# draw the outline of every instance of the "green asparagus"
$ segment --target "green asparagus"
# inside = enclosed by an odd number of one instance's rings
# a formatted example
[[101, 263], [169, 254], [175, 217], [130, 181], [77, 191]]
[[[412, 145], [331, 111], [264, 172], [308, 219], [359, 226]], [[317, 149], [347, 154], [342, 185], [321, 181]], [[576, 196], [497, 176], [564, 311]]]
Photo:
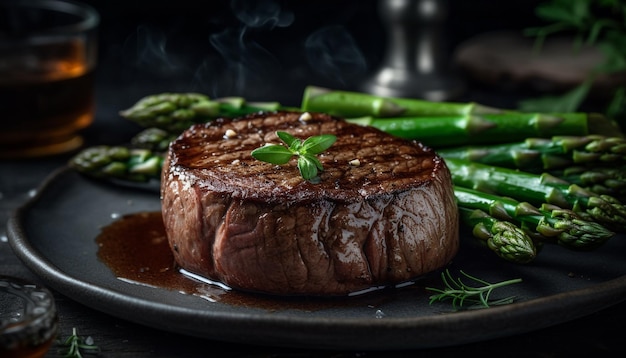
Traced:
[[468, 160], [501, 167], [514, 168], [530, 171], [541, 171], [564, 168], [576, 165], [621, 165], [626, 163], [626, 138], [595, 135], [577, 136], [567, 136], [560, 135], [549, 138], [528, 138], [521, 142], [487, 145], [464, 146], [438, 149], [438, 153], [445, 158], [454, 158]]
[[280, 109], [280, 104], [276, 102], [268, 102], [250, 103], [239, 97], [230, 97], [211, 99], [205, 95], [197, 93], [160, 93], [142, 98], [131, 107], [119, 112], [122, 117], [135, 122], [144, 127], [149, 128], [155, 127], [177, 134], [196, 123], [204, 123], [220, 117], [236, 117], [261, 111], [268, 111]]
[[512, 223], [507, 221], [497, 219], [478, 209], [470, 209], [463, 207], [459, 207], [459, 213], [462, 222], [471, 227], [473, 236], [497, 255], [507, 261], [524, 264], [533, 261], [537, 254], [537, 250], [533, 241], [524, 231]]
[[471, 102], [467, 103], [438, 102], [409, 98], [390, 98], [377, 96], [365, 93], [335, 90], [314, 86], [307, 86], [304, 91], [301, 106], [302, 110], [307, 111], [323, 112], [342, 117], [350, 118], [357, 117], [388, 117], [411, 116], [415, 117], [469, 115], [476, 115], [502, 113], [506, 110], [486, 106]]
[[593, 220], [612, 230], [622, 232], [626, 231], [626, 206], [613, 197], [606, 195], [599, 195], [583, 189], [577, 185], [566, 182], [547, 173], [538, 174], [457, 159], [451, 158], [445, 160], [452, 174], [454, 185], [513, 198], [519, 201], [525, 201], [536, 206], [540, 206], [545, 203], [552, 204], [575, 212], [586, 220]]
[[531, 238], [541, 240], [550, 243], [556, 243], [570, 249], [577, 250], [594, 250], [616, 234], [596, 222], [584, 220], [571, 210], [565, 209], [552, 205], [544, 204], [538, 208], [526, 202], [521, 202], [511, 198], [499, 196], [467, 188], [455, 186], [455, 195], [458, 206], [468, 209], [478, 209], [497, 219], [512, 222], [526, 232]]
[[553, 175], [585, 189], [598, 194], [609, 195], [614, 197], [621, 202], [626, 202], [626, 165], [615, 167], [597, 167], [578, 166], [570, 167], [560, 170], [554, 170], [549, 172]]
[[500, 143], [521, 141], [529, 137], [550, 137], [556, 135], [565, 135], [580, 136], [588, 134], [587, 125], [587, 115], [580, 113], [546, 114], [532, 113], [503, 113], [501, 114], [463, 115], [420, 117], [396, 117], [384, 118], [372, 117], [346, 118], [348, 122], [366, 126], [371, 126], [393, 135], [407, 139], [416, 139], [429, 146], [437, 148], [475, 144]]
[[162, 129], [152, 127], [154, 128], [148, 128], [141, 131], [137, 134], [131, 138], [131, 146], [137, 148], [148, 149], [157, 152], [162, 152], [168, 149], [169, 143], [175, 139], [178, 136]]
[[147, 182], [151, 180], [160, 180], [160, 176], [164, 158], [163, 154], [146, 149], [130, 148], [123, 146], [108, 146], [103, 145], [86, 148], [70, 159], [69, 166], [79, 172], [94, 178], [117, 179], [132, 182]]
[[[382, 97], [366, 93], [336, 90], [314, 86], [307, 86], [304, 91], [300, 107], [306, 111], [324, 112], [341, 117], [353, 119], [362, 122], [372, 122], [374, 126], [393, 129], [397, 136], [422, 139], [421, 131], [423, 127], [413, 122], [418, 119], [437, 117], [456, 118], [447, 120], [452, 125], [483, 131], [490, 128], [490, 121], [502, 121], [511, 116], [513, 123], [518, 122], [520, 117], [529, 120], [533, 128], [535, 125], [541, 136], [558, 135], [585, 135], [590, 133], [611, 136], [624, 136], [617, 124], [599, 113], [580, 113], [576, 112], [556, 113], [540, 113], [528, 112], [492, 107], [473, 102], [460, 103], [454, 102], [436, 102], [413, 98], [404, 98]], [[380, 120], [398, 117], [415, 119], [392, 124]], [[446, 125], [443, 130], [450, 130]], [[412, 133], [402, 133], [406, 130]], [[449, 134], [458, 133], [453, 131]]]

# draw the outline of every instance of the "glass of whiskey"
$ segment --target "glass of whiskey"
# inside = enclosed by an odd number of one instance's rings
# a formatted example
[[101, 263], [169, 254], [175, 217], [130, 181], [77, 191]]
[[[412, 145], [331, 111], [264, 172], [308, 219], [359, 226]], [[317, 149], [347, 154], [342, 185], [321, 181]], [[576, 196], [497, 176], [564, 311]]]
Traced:
[[8, 358], [35, 358], [44, 357], [56, 338], [58, 330], [59, 320], [53, 295], [47, 288], [15, 277], [0, 275], [0, 356]]
[[94, 73], [97, 63], [99, 13], [93, 8], [85, 4], [68, 0], [14, 0], [0, 2], [0, 159], [34, 157], [66, 153], [81, 147], [83, 140], [79, 133], [93, 122], [95, 108], [94, 89]]

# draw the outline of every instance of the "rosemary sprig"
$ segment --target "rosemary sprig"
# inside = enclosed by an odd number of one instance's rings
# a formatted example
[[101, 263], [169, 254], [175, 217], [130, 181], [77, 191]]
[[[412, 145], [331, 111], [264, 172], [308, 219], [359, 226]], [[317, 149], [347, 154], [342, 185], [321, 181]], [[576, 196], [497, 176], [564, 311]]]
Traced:
[[303, 141], [286, 132], [278, 131], [275, 134], [288, 146], [278, 145], [267, 145], [253, 150], [251, 154], [255, 159], [278, 165], [286, 164], [294, 155], [297, 156], [297, 166], [301, 175], [305, 180], [313, 182], [319, 182], [318, 171], [322, 171], [323, 167], [316, 155], [328, 149], [336, 140], [336, 136], [328, 134], [324, 134], [307, 138]]
[[81, 350], [87, 350], [86, 354], [97, 354], [100, 350], [98, 346], [94, 345], [93, 339], [91, 337], [83, 338], [77, 334], [77, 329], [73, 327], [72, 334], [66, 340], [59, 344], [61, 347], [66, 348], [62, 353], [63, 357], [70, 358], [83, 358]]
[[475, 282], [484, 286], [471, 286], [467, 284], [460, 278], [454, 279], [447, 268], [441, 275], [443, 281], [446, 289], [427, 287], [425, 289], [437, 293], [430, 296], [430, 304], [437, 301], [452, 300], [453, 310], [460, 310], [467, 301], [471, 304], [469, 308], [488, 308], [491, 306], [509, 304], [514, 301], [515, 296], [511, 296], [495, 300], [490, 299], [491, 294], [496, 289], [505, 286], [521, 282], [520, 278], [498, 282], [499, 283], [491, 283], [468, 274], [461, 270], [461, 274]]

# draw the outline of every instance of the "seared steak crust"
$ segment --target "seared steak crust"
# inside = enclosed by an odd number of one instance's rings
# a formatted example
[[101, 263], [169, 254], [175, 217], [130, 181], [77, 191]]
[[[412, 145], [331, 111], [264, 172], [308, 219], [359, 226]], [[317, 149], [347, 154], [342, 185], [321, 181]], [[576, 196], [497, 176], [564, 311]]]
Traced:
[[[223, 119], [191, 127], [171, 143], [163, 171], [162, 186], [162, 211], [168, 239], [178, 265], [187, 270], [224, 283], [236, 289], [285, 295], [342, 295], [376, 286], [392, 285], [413, 279], [441, 267], [451, 260], [458, 250], [458, 216], [449, 172], [444, 161], [431, 150], [417, 142], [399, 139], [372, 128], [355, 125], [321, 113], [312, 113], [309, 120], [301, 120], [301, 112], [275, 112], [256, 114], [233, 120]], [[324, 166], [317, 184], [305, 181], [298, 172], [295, 161], [279, 166], [255, 160], [249, 153], [266, 143], [279, 144], [275, 131], [286, 131], [299, 138], [322, 134], [336, 134], [337, 142], [318, 157]]]

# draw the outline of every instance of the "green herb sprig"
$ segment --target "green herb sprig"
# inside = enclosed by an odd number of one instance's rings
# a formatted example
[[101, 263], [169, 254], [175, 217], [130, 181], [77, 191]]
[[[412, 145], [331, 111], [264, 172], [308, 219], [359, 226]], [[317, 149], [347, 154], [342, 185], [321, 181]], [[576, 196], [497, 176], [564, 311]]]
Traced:
[[520, 278], [493, 283], [488, 282], [470, 275], [463, 271], [459, 271], [462, 275], [484, 286], [471, 286], [463, 282], [462, 278], [454, 279], [447, 268], [441, 275], [443, 281], [446, 289], [441, 289], [428, 287], [425, 289], [437, 293], [430, 296], [430, 304], [437, 301], [452, 300], [452, 305], [454, 310], [460, 310], [466, 302], [470, 303], [469, 308], [488, 308], [491, 306], [509, 304], [513, 302], [516, 297], [512, 296], [491, 301], [490, 296], [495, 289], [517, 283], [522, 281]]
[[62, 356], [66, 358], [82, 358], [83, 356], [80, 350], [84, 350], [88, 351], [87, 354], [95, 354], [100, 351], [99, 347], [93, 344], [93, 340], [91, 337], [83, 338], [77, 334], [77, 329], [73, 327], [72, 334], [67, 339], [59, 344], [63, 348]]
[[[536, 6], [536, 17], [546, 22], [544, 26], [531, 27], [524, 30], [525, 35], [535, 37], [537, 50], [541, 48], [548, 37], [557, 34], [572, 34], [574, 38], [572, 46], [573, 51], [585, 45], [596, 46], [604, 56], [604, 60], [592, 72], [587, 80], [564, 94], [528, 99], [521, 102], [519, 106], [521, 110], [530, 111], [540, 111], [548, 109], [554, 112], [573, 112], [579, 110], [583, 103], [591, 95], [593, 81], [600, 75], [609, 75], [623, 73], [626, 69], [626, 3], [622, 0], [547, 0]], [[611, 97], [606, 109], [607, 116], [616, 120], [622, 129], [626, 128], [626, 87], [622, 84], [617, 87]]]
[[273, 145], [267, 145], [253, 150], [251, 154], [255, 159], [266, 162], [278, 165], [286, 164], [293, 156], [297, 156], [297, 166], [302, 177], [306, 180], [315, 183], [319, 182], [318, 171], [322, 171], [323, 167], [316, 155], [326, 150], [336, 142], [336, 136], [328, 134], [324, 134], [316, 136], [311, 136], [303, 141], [286, 132], [277, 131], [276, 134], [287, 146], [277, 144]]

